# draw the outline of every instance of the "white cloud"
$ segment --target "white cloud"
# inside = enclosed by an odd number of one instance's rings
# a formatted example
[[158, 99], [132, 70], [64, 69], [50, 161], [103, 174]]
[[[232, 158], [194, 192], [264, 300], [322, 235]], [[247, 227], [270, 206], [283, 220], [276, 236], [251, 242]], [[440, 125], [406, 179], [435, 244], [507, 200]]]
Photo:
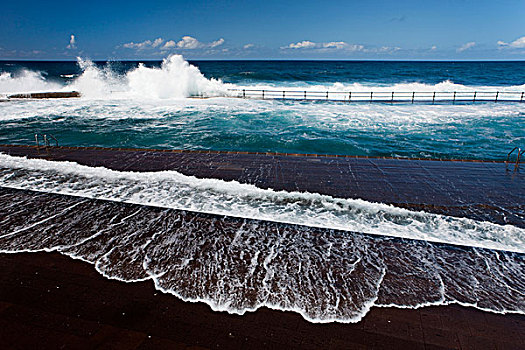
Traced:
[[342, 49], [348, 46], [348, 44], [344, 42], [329, 42], [327, 43], [323, 43], [321, 44], [323, 48], [329, 48]]
[[295, 43], [291, 43], [287, 46], [281, 47], [281, 49], [315, 49], [319, 51], [337, 50], [358, 51], [362, 51], [365, 49], [363, 45], [351, 44], [341, 41], [333, 42], [318, 43], [306, 40], [299, 42]]
[[517, 48], [525, 48], [525, 36], [523, 36], [509, 43], [507, 43], [502, 41], [498, 41], [497, 44], [502, 47]]
[[184, 49], [195, 49], [201, 46], [201, 44], [196, 38], [189, 36], [183, 36], [181, 40], [177, 43], [177, 47]]
[[125, 48], [142, 50], [150, 46], [151, 46], [152, 42], [150, 40], [146, 40], [146, 41], [138, 43], [131, 42], [123, 44], [124, 49]]
[[70, 38], [69, 45], [67, 45], [67, 48], [70, 49], [76, 49], [76, 40], [75, 35], [71, 35]]
[[177, 47], [183, 49], [188, 49], [209, 48], [213, 48], [221, 45], [226, 41], [222, 38], [221, 38], [217, 40], [210, 43], [203, 43], [196, 39], [196, 38], [189, 36], [183, 36], [181, 40], [177, 42]]
[[363, 45], [359, 45], [353, 44], [354, 45], [349, 45], [347, 46], [347, 50], [352, 51], [362, 51], [364, 50], [364, 46]]
[[222, 45], [225, 41], [223, 38], [221, 38], [217, 40], [212, 42], [209, 46], [212, 48]]
[[155, 39], [152, 44], [151, 44], [153, 48], [155, 48], [161, 45], [164, 41], [163, 39], [159, 37], [160, 38]]
[[167, 41], [163, 46], [162, 49], [169, 49], [173, 48], [177, 46], [177, 43], [175, 41], [171, 40]]
[[155, 48], [161, 45], [164, 41], [163, 39], [159, 37], [153, 41], [149, 40], [137, 43], [133, 42], [126, 43], [122, 45], [124, 48], [141, 50], [149, 48]]
[[205, 43], [201, 42], [195, 38], [190, 36], [183, 36], [181, 40], [177, 42], [177, 47], [181, 49], [189, 49], [210, 48], [214, 48], [223, 44], [226, 41], [222, 38], [221, 38], [217, 40], [210, 43]]
[[244, 44], [243, 49], [249, 49], [254, 47], [254, 44], [250, 43], [245, 45]]
[[401, 48], [399, 47], [395, 47], [383, 46], [378, 49], [371, 49], [366, 51], [375, 52], [373, 51], [379, 52], [383, 52], [381, 53], [388, 52], [395, 52], [401, 50]]
[[314, 48], [318, 45], [316, 43], [309, 41], [304, 41], [295, 43], [291, 43], [286, 47], [283, 48], [297, 49]]
[[471, 48], [475, 46], [477, 44], [474, 42], [469, 42], [467, 43], [466, 43], [456, 50], [458, 52], [462, 52]]
[[122, 47], [130, 49], [134, 49], [139, 50], [149, 49], [160, 48], [160, 50], [167, 50], [176, 48], [183, 49], [214, 48], [221, 45], [226, 41], [222, 38], [217, 40], [210, 43], [203, 43], [193, 37], [189, 36], [183, 36], [180, 41], [169, 40], [165, 41], [164, 39], [160, 37], [154, 40], [148, 40], [141, 42], [131, 42], [123, 44]]

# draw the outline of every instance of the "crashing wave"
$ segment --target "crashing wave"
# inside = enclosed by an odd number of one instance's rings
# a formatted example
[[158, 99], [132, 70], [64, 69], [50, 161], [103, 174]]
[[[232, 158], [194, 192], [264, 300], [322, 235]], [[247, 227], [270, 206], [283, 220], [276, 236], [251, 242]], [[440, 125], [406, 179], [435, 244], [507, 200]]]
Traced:
[[216, 179], [201, 179], [174, 171], [150, 172], [133, 172], [117, 171], [99, 167], [95, 168], [74, 163], [21, 158], [0, 154], [0, 185], [4, 187], [29, 190], [176, 209], [285, 223], [295, 224], [379, 235], [518, 252], [525, 253], [525, 228], [422, 212], [416, 212], [388, 205], [356, 199], [336, 198], [315, 193], [276, 191], [234, 181], [229, 182]]

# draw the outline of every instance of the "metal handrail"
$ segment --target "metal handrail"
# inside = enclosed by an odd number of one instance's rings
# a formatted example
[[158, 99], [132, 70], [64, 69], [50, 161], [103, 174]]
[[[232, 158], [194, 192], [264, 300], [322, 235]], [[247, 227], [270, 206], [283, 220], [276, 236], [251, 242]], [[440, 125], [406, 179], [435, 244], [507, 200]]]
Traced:
[[[228, 91], [237, 91], [256, 92], [260, 92], [264, 91], [269, 92], [277, 92], [281, 93], [282, 91], [300, 93], [304, 93], [305, 91], [308, 93], [324, 94], [327, 92], [331, 93], [348, 94], [350, 91], [308, 90], [289, 90], [285, 89], [281, 90], [277, 89], [253, 89], [229, 88]], [[436, 91], [436, 93], [443, 93], [452, 94], [455, 92], [459, 94], [472, 94], [476, 93], [495, 94], [497, 93], [502, 94], [521, 94], [523, 91]], [[352, 94], [370, 94], [370, 91], [352, 91]], [[401, 93], [408, 94], [412, 94], [414, 91], [395, 91], [396, 94]], [[416, 94], [422, 93], [431, 94], [435, 91], [415, 91]], [[392, 91], [372, 91], [375, 93], [380, 93], [391, 94]]]
[[518, 150], [518, 156], [521, 152], [522, 154], [521, 149], [520, 147], [514, 147], [508, 154], [506, 160], [506, 162], [508, 162], [511, 154], [516, 150]]
[[506, 164], [507, 165], [508, 165], [511, 154], [515, 152], [514, 151], [518, 150], [517, 152], [517, 156], [515, 164], [515, 169], [517, 169], [519, 167], [521, 155], [524, 153], [525, 153], [525, 149], [523, 150], [519, 147], [514, 147], [508, 154], [505, 162]]
[[55, 146], [58, 147], [59, 145], [59, 143], [57, 139], [51, 134], [46, 134], [36, 133], [35, 135], [35, 139], [37, 148], [41, 147], [40, 146], [39, 141], [39, 136], [41, 136], [43, 140], [43, 146], [45, 147], [49, 147], [50, 145], [50, 143], [49, 139], [55, 140]]
[[[50, 137], [48, 138], [50, 138], [55, 141], [55, 146], [58, 147], [59, 145], [58, 140], [51, 134], [46, 135]], [[49, 139], [48, 141], [48, 147], [49, 145]]]
[[483, 102], [525, 102], [525, 91], [416, 91], [329, 91], [310, 90], [264, 89], [230, 88], [228, 91], [240, 93], [237, 97], [248, 98], [277, 99], [330, 100], [339, 101], [358, 102], [362, 101], [377, 102], [420, 102], [470, 102], [475, 103], [476, 101]]

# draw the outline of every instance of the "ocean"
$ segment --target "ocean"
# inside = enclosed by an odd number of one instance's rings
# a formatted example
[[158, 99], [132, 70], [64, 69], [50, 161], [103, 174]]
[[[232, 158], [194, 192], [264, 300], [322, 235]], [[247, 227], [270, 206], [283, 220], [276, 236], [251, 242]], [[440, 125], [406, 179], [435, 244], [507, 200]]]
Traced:
[[[471, 196], [458, 190], [473, 185], [459, 176], [469, 172], [468, 164], [434, 182], [430, 175], [433, 162], [419, 170], [424, 185], [445, 187], [450, 193], [443, 193], [463, 214], [456, 216], [444, 205], [444, 213], [403, 208], [344, 195], [335, 188], [331, 194], [257, 187], [257, 181], [230, 181], [186, 175], [174, 170], [138, 172], [99, 166], [0, 154], [0, 196], [6, 204], [0, 210], [0, 252], [55, 251], [92, 263], [103, 276], [127, 282], [152, 279], [157, 289], [185, 300], [205, 302], [215, 310], [243, 314], [263, 306], [297, 312], [311, 322], [359, 322], [373, 305], [409, 308], [456, 303], [498, 313], [525, 313], [525, 221], [523, 197], [523, 173], [504, 170], [506, 166], [475, 164], [488, 173], [501, 170], [501, 187], [506, 190]], [[93, 62], [79, 58], [78, 62], [0, 62], [0, 144], [33, 145], [36, 133], [53, 134], [62, 146], [268, 152], [436, 159], [503, 160], [512, 148], [525, 146], [525, 102], [436, 103], [356, 103], [328, 101], [235, 98], [230, 89], [264, 89], [345, 92], [468, 92], [519, 92], [525, 90], [525, 62], [196, 61], [187, 63], [181, 56], [171, 56], [160, 62]], [[40, 100], [6, 99], [12, 93], [73, 90], [81, 92], [81, 98]], [[353, 176], [357, 166], [326, 159], [314, 161]], [[475, 210], [498, 213], [494, 218], [474, 215]], [[415, 196], [409, 204], [423, 204]], [[219, 155], [208, 163], [221, 162]], [[479, 188], [487, 184], [480, 179]]]
[[[82, 60], [75, 62], [0, 62], [0, 94], [40, 91], [80, 91], [84, 98], [73, 100], [14, 101], [0, 105], [0, 143], [25, 144], [34, 143], [34, 133], [48, 133], [54, 135], [62, 145], [73, 146], [128, 147], [171, 149], [302, 153], [430, 158], [502, 160], [513, 147], [523, 145], [525, 138], [525, 103], [415, 104], [355, 104], [321, 101], [290, 101], [224, 98], [230, 89], [274, 89], [318, 91], [397, 91], [401, 92], [468, 91], [525, 91], [525, 62], [410, 62], [296, 61], [196, 61], [190, 66], [179, 56], [173, 56], [163, 62], [93, 62]], [[188, 99], [189, 96], [211, 96], [211, 99]]]

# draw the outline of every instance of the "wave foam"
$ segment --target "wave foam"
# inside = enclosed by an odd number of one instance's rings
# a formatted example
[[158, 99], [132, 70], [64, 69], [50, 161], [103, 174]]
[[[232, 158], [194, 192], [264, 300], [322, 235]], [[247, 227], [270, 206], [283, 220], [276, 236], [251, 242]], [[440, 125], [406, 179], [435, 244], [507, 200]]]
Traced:
[[115, 98], [134, 99], [177, 99], [195, 96], [203, 97], [218, 96], [227, 96], [229, 84], [225, 84], [221, 81], [213, 78], [208, 79], [200, 72], [198, 68], [190, 64], [179, 55], [171, 55], [163, 60], [160, 68], [150, 68], [141, 63], [138, 67], [129, 71], [122, 76], [112, 70], [109, 64], [100, 69], [90, 60], [78, 58], [78, 64], [82, 71], [80, 75], [70, 82], [65, 84], [50, 81], [40, 72], [24, 70], [16, 74], [5, 72], [0, 74], [0, 93], [19, 93], [74, 90], [80, 92], [84, 98], [99, 99]]
[[501, 225], [464, 218], [459, 218], [423, 212], [415, 212], [384, 204], [367, 202], [363, 200], [335, 198], [315, 193], [275, 191], [233, 181], [229, 182], [215, 179], [202, 179], [181, 174], [175, 171], [149, 172], [121, 172], [100, 167], [94, 168], [73, 163], [21, 158], [0, 154], [0, 186], [130, 203], [246, 218], [380, 235], [518, 252], [525, 252], [525, 229], [509, 225]]
[[[525, 84], [513, 86], [467, 86], [448, 80], [435, 84], [428, 84], [416, 82], [408, 83], [383, 84], [349, 83], [334, 82], [322, 84], [313, 82], [301, 81], [274, 82], [270, 81], [242, 84], [229, 84], [213, 78], [207, 79], [198, 68], [190, 64], [180, 55], [173, 54], [165, 58], [159, 68], [146, 67], [142, 62], [137, 68], [133, 69], [122, 75], [115, 72], [109, 64], [101, 68], [96, 65], [88, 59], [78, 58], [78, 64], [82, 71], [81, 75], [60, 75], [69, 78], [77, 77], [68, 83], [62, 84], [46, 80], [42, 73], [25, 70], [16, 75], [5, 73], [0, 73], [0, 93], [18, 93], [42, 91], [77, 90], [86, 98], [105, 99], [109, 97], [116, 98], [139, 99], [176, 99], [197, 96], [207, 97], [218, 96], [230, 96], [229, 88], [242, 89], [251, 89], [287, 91], [330, 92], [351, 92], [355, 93], [370, 92], [383, 93], [392, 92], [459, 92], [513, 92], [525, 90]], [[498, 98], [502, 100], [513, 98], [503, 95]], [[240, 74], [248, 76], [254, 72], [243, 72]], [[339, 99], [338, 95], [334, 95], [330, 98]]]
[[474, 92], [472, 91], [493, 92], [497, 91], [504, 92], [513, 92], [525, 90], [525, 84], [512, 86], [468, 86], [456, 83], [450, 80], [446, 80], [436, 84], [428, 84], [416, 82], [409, 83], [381, 84], [345, 83], [335, 82], [328, 84], [314, 84], [303, 82], [280, 84], [257, 83], [250, 85], [238, 85], [237, 88], [266, 89], [270, 90], [274, 89], [290, 91], [297, 90], [299, 87], [301, 91], [313, 91], [322, 92], [326, 91], [333, 92], [393, 92], [463, 92]]
[[23, 93], [49, 91], [58, 91], [63, 89], [63, 85], [46, 80], [44, 76], [40, 72], [36, 72], [27, 70], [23, 70], [17, 74], [6, 72], [0, 73], [0, 93], [4, 94], [13, 93]]
[[214, 310], [241, 315], [264, 306], [278, 310], [298, 312], [310, 322], [357, 322], [374, 306], [391, 306], [409, 308], [456, 303], [498, 313], [525, 313], [523, 254], [474, 248], [457, 247], [414, 240], [398, 240], [346, 232], [228, 217], [224, 218], [185, 211], [166, 210], [145, 206], [123, 205], [115, 202], [3, 189], [0, 196], [8, 204], [0, 208], [0, 252], [9, 253], [40, 251], [54, 251], [91, 263], [103, 277], [126, 282], [153, 280], [157, 289], [186, 301], [207, 303]]
[[162, 99], [183, 98], [194, 96], [201, 96], [205, 97], [223, 95], [227, 94], [227, 86], [219, 80], [206, 78], [195, 66], [191, 65], [179, 55], [172, 55], [163, 60], [160, 68], [149, 68], [143, 64], [121, 76], [116, 75], [108, 65], [102, 69], [95, 66], [91, 61], [78, 58], [79, 65], [84, 72], [70, 84], [70, 88], [77, 90], [84, 96], [90, 98], [104, 98], [111, 94], [113, 97]]

